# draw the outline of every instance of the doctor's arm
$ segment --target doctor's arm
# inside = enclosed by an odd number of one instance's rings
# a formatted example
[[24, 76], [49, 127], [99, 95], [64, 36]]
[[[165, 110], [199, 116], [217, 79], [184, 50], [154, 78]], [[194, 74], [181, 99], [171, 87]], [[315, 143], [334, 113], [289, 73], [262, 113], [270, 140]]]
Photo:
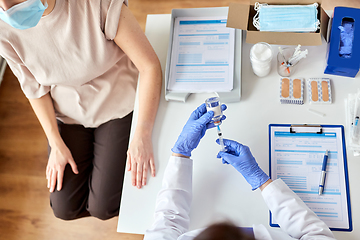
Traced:
[[[162, 187], [157, 197], [155, 211], [155, 219], [153, 225], [145, 232], [144, 240], [176, 239], [188, 230], [190, 220], [189, 216], [192, 197], [192, 169], [193, 163], [190, 158], [192, 150], [196, 148], [207, 129], [215, 125], [209, 123], [214, 113], [207, 111], [204, 103], [193, 112], [185, 125], [172, 150], [173, 153], [164, 172]], [[224, 111], [227, 107], [223, 105], [222, 107]]]
[[128, 170], [131, 171], [132, 181], [132, 185], [139, 187], [146, 185], [147, 179], [147, 173], [149, 169], [152, 176], [155, 177], [155, 168], [152, 143], [151, 137], [160, 97], [162, 81], [162, 75], [160, 63], [157, 56], [142, 30], [138, 24], [136, 19], [124, 3], [121, 9], [120, 18], [116, 35], [114, 39], [115, 43], [122, 49], [135, 65], [139, 71], [140, 77], [138, 91], [139, 89], [139, 111], [135, 133], [128, 149]]
[[240, 172], [251, 186], [253, 190], [260, 188], [262, 192], [262, 195], [268, 207], [281, 228], [290, 236], [297, 239], [334, 239], [334, 237], [325, 223], [319, 219], [313, 211], [311, 211], [299, 197], [280, 179], [273, 181], [263, 172], [252, 155], [248, 147], [234, 141], [224, 139], [224, 143], [228, 150], [226, 153], [222, 152], [218, 153], [218, 157], [223, 159], [223, 163], [231, 164], [234, 168]]
[[191, 159], [185, 156], [182, 157], [178, 156], [171, 156], [165, 170], [161, 189], [157, 196], [154, 217], [154, 224], [145, 232], [144, 240], [163, 240], [161, 239], [176, 240], [181, 235], [187, 231], [189, 227], [190, 218], [189, 217], [190, 209], [192, 198], [192, 171], [193, 163]]
[[282, 230], [288, 233], [291, 237], [304, 240], [314, 239], [335, 239], [332, 233], [326, 224], [311, 210], [307, 206], [280, 178], [271, 183], [262, 190], [262, 195], [270, 211], [271, 211]]

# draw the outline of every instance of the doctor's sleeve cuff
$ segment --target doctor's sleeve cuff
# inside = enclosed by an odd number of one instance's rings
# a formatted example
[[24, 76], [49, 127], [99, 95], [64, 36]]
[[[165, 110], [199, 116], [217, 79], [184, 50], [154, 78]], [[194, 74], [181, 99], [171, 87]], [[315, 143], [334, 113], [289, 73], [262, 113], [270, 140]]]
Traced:
[[332, 233], [326, 224], [321, 220], [318, 217], [313, 211], [309, 209], [306, 205], [280, 178], [271, 183], [262, 191], [262, 195], [269, 209], [274, 216], [275, 221], [280, 225], [280, 227], [292, 237], [298, 239], [335, 239]]
[[187, 190], [192, 189], [192, 173], [193, 163], [192, 159], [181, 157], [171, 156], [169, 160], [166, 168], [164, 174], [162, 186], [163, 189], [168, 188], [185, 189]]

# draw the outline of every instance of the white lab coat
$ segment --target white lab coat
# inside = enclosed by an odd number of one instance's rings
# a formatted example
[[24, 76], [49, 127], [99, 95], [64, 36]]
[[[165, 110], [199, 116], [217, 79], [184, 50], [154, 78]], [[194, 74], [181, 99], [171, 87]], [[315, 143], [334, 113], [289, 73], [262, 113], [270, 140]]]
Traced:
[[[145, 233], [144, 240], [192, 240], [204, 229], [200, 229], [188, 232], [189, 224], [190, 220], [189, 215], [192, 196], [192, 173], [193, 163], [191, 159], [171, 156], [164, 174], [162, 188], [157, 197], [155, 212], [155, 220], [152, 226]], [[253, 225], [254, 238], [263, 240], [298, 239], [306, 240], [313, 239], [335, 239], [332, 233], [325, 223], [318, 218], [292, 190], [280, 179], [278, 179], [269, 184], [262, 192], [263, 198], [283, 231], [276, 229], [267, 228], [263, 225]]]

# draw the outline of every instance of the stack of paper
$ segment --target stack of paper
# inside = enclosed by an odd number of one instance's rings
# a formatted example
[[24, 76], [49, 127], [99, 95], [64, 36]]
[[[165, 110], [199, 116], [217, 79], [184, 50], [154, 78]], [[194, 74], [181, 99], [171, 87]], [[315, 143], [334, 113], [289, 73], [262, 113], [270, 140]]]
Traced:
[[235, 30], [232, 28], [226, 28], [227, 16], [222, 17], [198, 17], [194, 18], [184, 17], [177, 17], [175, 20], [173, 40], [170, 64], [170, 74], [167, 91], [192, 93], [201, 92], [230, 92], [233, 88], [234, 55]]

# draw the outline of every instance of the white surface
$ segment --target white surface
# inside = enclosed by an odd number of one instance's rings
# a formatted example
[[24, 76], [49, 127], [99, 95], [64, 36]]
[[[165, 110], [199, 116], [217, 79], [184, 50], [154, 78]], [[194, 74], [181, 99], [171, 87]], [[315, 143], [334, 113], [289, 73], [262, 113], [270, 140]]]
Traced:
[[[360, 76], [349, 78], [323, 74], [326, 52], [326, 45], [318, 46], [305, 46], [309, 51], [308, 57], [299, 63], [293, 77], [328, 77], [332, 79], [332, 85], [333, 103], [328, 105], [310, 105], [305, 94], [305, 105], [282, 105], [279, 101], [279, 76], [276, 70], [276, 59], [272, 59], [272, 70], [268, 76], [260, 78], [253, 74], [250, 64], [249, 54], [252, 44], [247, 44], [243, 37], [242, 62], [242, 97], [240, 102], [227, 104], [228, 108], [224, 113], [227, 117], [221, 126], [224, 137], [236, 140], [249, 146], [256, 159], [265, 172], [269, 173], [269, 158], [268, 125], [272, 123], [287, 123], [340, 124], [345, 125], [345, 109], [344, 101], [348, 93], [355, 93], [360, 86]], [[269, 212], [258, 190], [252, 193], [251, 188], [241, 175], [229, 165], [223, 165], [216, 155], [220, 148], [215, 142], [217, 136], [216, 129], [210, 129], [206, 134], [193, 154], [194, 163], [193, 186], [194, 193], [191, 217], [190, 230], [205, 226], [216, 220], [229, 219], [244, 227], [259, 224], [269, 225]], [[169, 157], [171, 153], [171, 149], [189, 116], [194, 109], [205, 101], [212, 94], [191, 94], [186, 103], [174, 102], [167, 102], [162, 94], [153, 134], [153, 145], [157, 176], [153, 178], [149, 176], [148, 185], [139, 190], [131, 185], [131, 173], [126, 172], [119, 217], [118, 232], [143, 234], [152, 223], [156, 197], [161, 187], [162, 176]], [[338, 239], [360, 239], [360, 203], [360, 189], [358, 185], [360, 181], [360, 158], [355, 158], [349, 150], [348, 155], [348, 161], [353, 227], [353, 232], [333, 232]], [[170, 15], [149, 15], [147, 20], [146, 35], [158, 55], [164, 71], [165, 67], [170, 26]], [[326, 114], [325, 118], [315, 115], [308, 111], [309, 107]], [[138, 113], [135, 109], [133, 121], [135, 127]], [[278, 50], [278, 46], [272, 45], [274, 51]]]

